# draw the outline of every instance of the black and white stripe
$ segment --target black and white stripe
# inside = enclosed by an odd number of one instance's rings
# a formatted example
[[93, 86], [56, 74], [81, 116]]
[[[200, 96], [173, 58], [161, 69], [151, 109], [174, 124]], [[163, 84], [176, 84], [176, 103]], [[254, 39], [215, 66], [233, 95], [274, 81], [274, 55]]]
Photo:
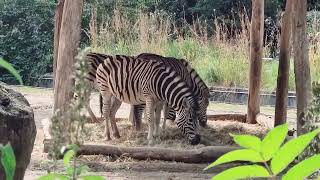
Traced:
[[200, 136], [197, 132], [197, 114], [198, 104], [197, 100], [193, 95], [192, 90], [183, 80], [178, 74], [169, 67], [160, 62], [150, 60], [149, 62], [139, 58], [117, 55], [113, 57], [110, 56], [105, 59], [103, 63], [98, 66], [96, 73], [96, 80], [100, 91], [103, 96], [104, 113], [105, 117], [111, 112], [110, 103], [112, 95], [118, 99], [127, 103], [135, 105], [146, 104], [146, 117], [149, 123], [148, 139], [149, 143], [153, 143], [154, 137], [158, 135], [157, 124], [159, 122], [154, 122], [157, 117], [155, 119], [154, 111], [157, 106], [165, 101], [171, 107], [177, 112], [176, 122], [178, 127], [186, 137], [190, 140], [191, 144], [198, 144], [200, 141]]

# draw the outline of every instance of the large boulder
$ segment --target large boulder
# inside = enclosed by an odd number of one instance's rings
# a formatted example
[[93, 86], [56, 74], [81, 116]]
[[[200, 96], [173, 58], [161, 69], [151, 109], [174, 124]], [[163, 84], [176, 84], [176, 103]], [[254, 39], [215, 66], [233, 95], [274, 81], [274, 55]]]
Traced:
[[[9, 141], [13, 147], [17, 162], [16, 165], [15, 180], [23, 180], [25, 172], [27, 167], [30, 162], [31, 155], [33, 148], [36, 135], [36, 129], [33, 110], [28, 102], [21, 93], [15, 91], [6, 87], [3, 83], [0, 83], [0, 144], [6, 145]], [[0, 179], [5, 179], [5, 174], [1, 166], [0, 169]]]

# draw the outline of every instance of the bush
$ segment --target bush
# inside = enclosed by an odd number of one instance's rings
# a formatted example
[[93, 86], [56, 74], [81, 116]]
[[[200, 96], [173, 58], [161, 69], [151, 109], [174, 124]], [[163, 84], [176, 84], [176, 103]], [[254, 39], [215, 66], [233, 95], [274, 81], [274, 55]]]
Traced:
[[[53, 26], [54, 9], [55, 5], [54, 1], [38, 0], [14, 0], [12, 1], [0, 1], [0, 54], [4, 59], [8, 59], [11, 64], [17, 69], [25, 82], [30, 84], [31, 80], [31, 77], [36, 77], [52, 70], [52, 60], [53, 32], [54, 24]], [[4, 76], [5, 72], [0, 72], [0, 77]]]

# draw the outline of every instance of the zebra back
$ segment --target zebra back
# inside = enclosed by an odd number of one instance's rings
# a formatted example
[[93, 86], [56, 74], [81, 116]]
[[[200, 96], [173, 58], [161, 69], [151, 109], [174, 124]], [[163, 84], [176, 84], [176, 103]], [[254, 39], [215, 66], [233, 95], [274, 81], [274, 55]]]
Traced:
[[140, 58], [147, 60], [161, 61], [163, 64], [170, 67], [180, 75], [185, 82], [186, 82], [188, 86], [192, 88], [192, 92], [193, 92], [195, 96], [202, 96], [206, 98], [210, 97], [209, 96], [209, 89], [206, 85], [205, 83], [198, 74], [190, 65], [185, 59], [179, 59], [172, 57], [163, 57], [163, 56], [151, 53], [142, 53], [135, 57]]

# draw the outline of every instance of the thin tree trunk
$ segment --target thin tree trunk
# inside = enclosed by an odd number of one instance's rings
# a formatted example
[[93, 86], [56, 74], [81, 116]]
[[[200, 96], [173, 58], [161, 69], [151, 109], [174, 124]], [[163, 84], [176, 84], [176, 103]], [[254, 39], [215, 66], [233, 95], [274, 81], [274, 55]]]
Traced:
[[297, 107], [297, 131], [298, 135], [303, 134], [305, 131], [302, 126], [304, 125], [304, 115], [310, 103], [312, 97], [311, 90], [311, 82], [309, 62], [308, 49], [308, 42], [306, 30], [306, 23], [307, 1], [305, 0], [296, 0], [294, 8], [294, 27], [293, 25], [294, 31], [294, 63], [295, 81], [296, 85]]
[[61, 24], [62, 16], [63, 12], [64, 0], [59, 0], [56, 7], [55, 14], [55, 23], [54, 40], [54, 51], [53, 68], [53, 80], [55, 80], [56, 69], [57, 65], [58, 50], [59, 44], [60, 32], [61, 28]]
[[[69, 0], [65, 1], [63, 11], [58, 49], [57, 64], [54, 97], [54, 110], [59, 109], [61, 114], [65, 113], [72, 97], [72, 91], [74, 83], [73, 77], [75, 58], [79, 44], [80, 38], [81, 18], [83, 2], [82, 0]], [[62, 126], [68, 133], [69, 123], [67, 119], [62, 119]], [[68, 138], [69, 135], [66, 133], [64, 137]]]
[[249, 92], [248, 104], [247, 117], [247, 123], [257, 123], [256, 118], [260, 111], [260, 90], [261, 74], [262, 62], [263, 44], [264, 22], [264, 0], [252, 0], [252, 9], [250, 39], [250, 57]]
[[287, 113], [288, 91], [289, 70], [290, 68], [290, 51], [291, 47], [290, 44], [290, 40], [292, 28], [292, 16], [293, 0], [287, 0], [286, 4], [286, 8], [284, 14], [283, 14], [281, 31], [280, 50], [279, 66], [278, 70], [277, 87], [276, 94], [275, 117], [275, 126], [286, 123]]

